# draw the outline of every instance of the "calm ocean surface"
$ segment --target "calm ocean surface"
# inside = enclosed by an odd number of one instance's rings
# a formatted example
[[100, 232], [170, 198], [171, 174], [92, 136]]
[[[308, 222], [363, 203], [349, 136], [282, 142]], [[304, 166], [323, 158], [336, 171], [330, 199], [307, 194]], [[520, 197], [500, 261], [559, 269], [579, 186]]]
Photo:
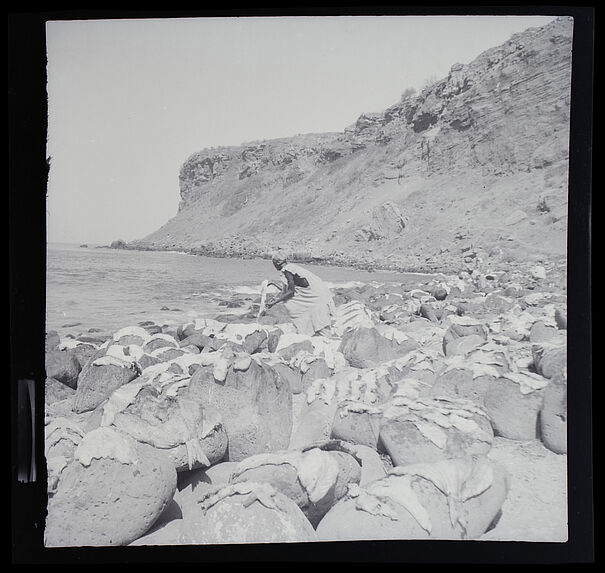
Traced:
[[[87, 332], [91, 328], [113, 331], [147, 320], [160, 324], [178, 325], [201, 317], [213, 317], [223, 312], [233, 312], [218, 304], [236, 293], [247, 294], [254, 299], [259, 293], [262, 280], [280, 277], [269, 260], [257, 259], [246, 260], [203, 257], [170, 252], [132, 251], [49, 243], [47, 252], [46, 330], [56, 330], [61, 335]], [[398, 273], [361, 271], [336, 267], [304, 265], [334, 286], [356, 281], [399, 282], [417, 281], [419, 276]]]

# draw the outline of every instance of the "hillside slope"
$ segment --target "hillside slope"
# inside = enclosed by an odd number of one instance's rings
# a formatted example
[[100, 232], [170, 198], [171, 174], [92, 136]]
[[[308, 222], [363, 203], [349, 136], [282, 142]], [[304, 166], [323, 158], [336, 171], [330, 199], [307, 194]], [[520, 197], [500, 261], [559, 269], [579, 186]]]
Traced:
[[300, 259], [408, 270], [455, 270], [475, 255], [499, 265], [522, 261], [564, 260], [566, 254], [567, 190], [572, 31], [573, 21], [563, 17], [543, 27], [528, 30], [487, 51], [467, 65], [453, 65], [448, 76], [379, 113], [364, 114], [342, 133], [311, 134], [199, 151], [187, 158], [179, 173], [181, 200], [177, 214], [153, 234], [130, 244], [131, 248], [174, 249], [220, 255], [261, 256], [281, 245]]

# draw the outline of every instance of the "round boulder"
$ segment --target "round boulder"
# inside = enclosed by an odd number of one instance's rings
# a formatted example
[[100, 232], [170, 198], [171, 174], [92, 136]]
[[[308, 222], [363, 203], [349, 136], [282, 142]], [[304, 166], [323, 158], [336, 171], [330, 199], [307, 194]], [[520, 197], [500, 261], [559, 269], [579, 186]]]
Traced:
[[273, 366], [274, 370], [285, 380], [286, 380], [293, 395], [299, 394], [303, 391], [302, 374], [299, 369], [294, 368], [284, 363], [276, 362]]
[[372, 540], [391, 539], [477, 539], [490, 525], [502, 507], [508, 491], [508, 478], [505, 472], [485, 457], [467, 457], [395, 468], [385, 477], [370, 483], [363, 487], [350, 487], [347, 495], [326, 514], [316, 529], [318, 538], [323, 541]]
[[311, 362], [306, 370], [302, 374], [302, 384], [303, 390], [308, 389], [313, 382], [318, 379], [328, 378], [332, 375], [333, 371], [327, 364], [323, 358], [317, 358]]
[[136, 362], [129, 362], [116, 357], [107, 355], [91, 361], [82, 369], [78, 378], [76, 393], [74, 397], [73, 412], [80, 413], [91, 410], [99, 405], [111, 395], [113, 391], [137, 377], [140, 373], [139, 367]]
[[431, 462], [468, 455], [476, 455], [485, 454], [490, 450], [493, 438], [492, 426], [486, 412], [470, 401], [460, 399], [428, 398], [409, 399], [401, 397], [395, 398], [384, 406], [379, 438], [379, 446], [389, 454], [395, 466], [401, 466], [414, 463]]
[[437, 376], [430, 392], [433, 397], [448, 397], [469, 400], [478, 405], [482, 405], [484, 396], [488, 389], [492, 376], [483, 375], [475, 377], [471, 368], [454, 368]]
[[399, 344], [394, 340], [390, 340], [382, 335], [376, 328], [371, 328], [361, 327], [344, 333], [338, 351], [342, 353], [349, 364], [356, 368], [370, 368], [378, 366], [383, 363], [397, 358], [403, 356], [413, 349], [416, 345], [411, 346], [406, 343]]
[[100, 428], [85, 435], [75, 452], [75, 459], [62, 472], [55, 495], [49, 500], [45, 534], [45, 545], [51, 547], [127, 545], [142, 536], [161, 515], [172, 499], [176, 486], [176, 472], [170, 458], [154, 448], [138, 443], [133, 439], [111, 428]]
[[183, 524], [183, 531], [188, 544], [278, 543], [316, 541], [316, 535], [313, 527], [296, 503], [267, 483], [243, 482], [220, 487], [202, 494], [195, 514], [185, 517]]
[[228, 439], [219, 416], [209, 407], [204, 408], [200, 403], [188, 397], [186, 387], [180, 385], [188, 379], [175, 378], [173, 383], [167, 382], [160, 389], [144, 381], [139, 383], [135, 380], [115, 391], [104, 406], [103, 425], [114, 427], [142, 443], [148, 444], [163, 451], [172, 459], [177, 472], [210, 466], [220, 461], [224, 457], [227, 447]]
[[491, 380], [483, 400], [484, 407], [491, 421], [493, 429], [495, 435], [516, 440], [532, 440], [537, 438], [539, 413], [542, 407], [543, 399], [543, 389], [548, 381], [542, 377], [536, 375], [515, 373], [509, 372], [502, 376]]
[[565, 343], [551, 340], [532, 345], [532, 352], [534, 359], [534, 365], [537, 372], [546, 378], [551, 378], [557, 376], [566, 376], [567, 362], [567, 348]]
[[197, 511], [197, 503], [203, 493], [213, 490], [220, 486], [228, 484], [232, 473], [237, 466], [239, 462], [220, 462], [208, 468], [201, 468], [188, 471], [183, 471], [178, 474], [177, 488], [174, 498], [179, 505], [183, 516], [187, 516], [193, 512]]
[[[480, 345], [483, 341], [487, 340], [487, 328], [481, 323], [473, 319], [459, 317], [446, 331], [443, 338], [443, 342], [442, 346], [443, 352], [446, 356], [456, 353], [457, 354], [463, 353], [458, 348], [458, 339], [468, 339], [472, 341], [462, 345], [468, 352], [472, 347]], [[450, 345], [453, 348], [450, 350]]]
[[64, 350], [52, 350], [46, 353], [45, 362], [47, 378], [53, 378], [73, 389], [76, 389], [79, 375], [82, 368], [78, 359], [73, 352]]
[[376, 407], [368, 405], [362, 402], [347, 401], [339, 404], [332, 423], [331, 437], [355, 444], [364, 445], [373, 448], [377, 448], [379, 438], [382, 415], [382, 410]]
[[325, 451], [319, 448], [311, 448], [303, 451], [292, 450], [279, 453], [252, 456], [240, 463], [231, 476], [231, 483], [249, 482], [268, 483], [295, 502], [315, 527], [332, 505], [346, 493], [349, 483], [360, 483], [361, 467], [352, 455], [339, 451]]
[[71, 387], [51, 377], [47, 377], [45, 381], [45, 404], [49, 405], [59, 401], [71, 398], [75, 395], [75, 390]]
[[[228, 436], [228, 448], [225, 461], [239, 461], [254, 454], [281, 450], [287, 448], [292, 428], [292, 394], [287, 380], [281, 377], [275, 369], [269, 365], [248, 357], [244, 362], [218, 362], [214, 367], [204, 366], [198, 369], [192, 377], [189, 386], [189, 393], [191, 398], [217, 411], [223, 423]], [[221, 369], [216, 367], [222, 363]]]
[[542, 408], [540, 412], [540, 433], [541, 439], [545, 446], [552, 451], [558, 454], [563, 454], [567, 452], [567, 382], [565, 378], [561, 376], [556, 376], [551, 379], [544, 390], [544, 398]]

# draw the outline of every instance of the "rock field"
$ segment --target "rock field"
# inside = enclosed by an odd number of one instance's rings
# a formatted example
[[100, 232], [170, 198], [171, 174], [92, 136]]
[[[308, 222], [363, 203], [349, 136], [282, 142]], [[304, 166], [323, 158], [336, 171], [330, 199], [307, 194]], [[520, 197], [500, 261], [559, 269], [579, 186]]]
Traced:
[[300, 336], [276, 307], [258, 319], [258, 299], [234, 296], [229, 313], [172, 327], [145, 322], [110, 332], [79, 333], [61, 338], [54, 332], [47, 332], [46, 373], [45, 449], [48, 471], [48, 513], [44, 540], [48, 547], [259, 543], [394, 539], [433, 539], [561, 542], [567, 540], [566, 441], [567, 390], [566, 297], [562, 272], [552, 264], [498, 273], [474, 269], [408, 285], [359, 284], [332, 288], [337, 310], [332, 338]]

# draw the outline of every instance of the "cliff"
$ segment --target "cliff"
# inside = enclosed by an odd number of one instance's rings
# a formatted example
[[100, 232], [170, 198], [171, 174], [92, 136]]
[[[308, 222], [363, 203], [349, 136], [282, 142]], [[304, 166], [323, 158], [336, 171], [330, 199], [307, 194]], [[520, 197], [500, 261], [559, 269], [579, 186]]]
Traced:
[[566, 244], [567, 186], [572, 33], [573, 21], [563, 17], [543, 27], [530, 29], [481, 54], [468, 65], [455, 64], [447, 76], [414, 95], [407, 95], [383, 112], [362, 114], [355, 123], [341, 133], [312, 134], [197, 151], [184, 162], [179, 175], [181, 199], [177, 214], [154, 233], [129, 245], [134, 248], [175, 249], [225, 256], [262, 256], [277, 246], [285, 247], [300, 259], [412, 270], [454, 270], [474, 256], [501, 265], [522, 261], [565, 260]]

